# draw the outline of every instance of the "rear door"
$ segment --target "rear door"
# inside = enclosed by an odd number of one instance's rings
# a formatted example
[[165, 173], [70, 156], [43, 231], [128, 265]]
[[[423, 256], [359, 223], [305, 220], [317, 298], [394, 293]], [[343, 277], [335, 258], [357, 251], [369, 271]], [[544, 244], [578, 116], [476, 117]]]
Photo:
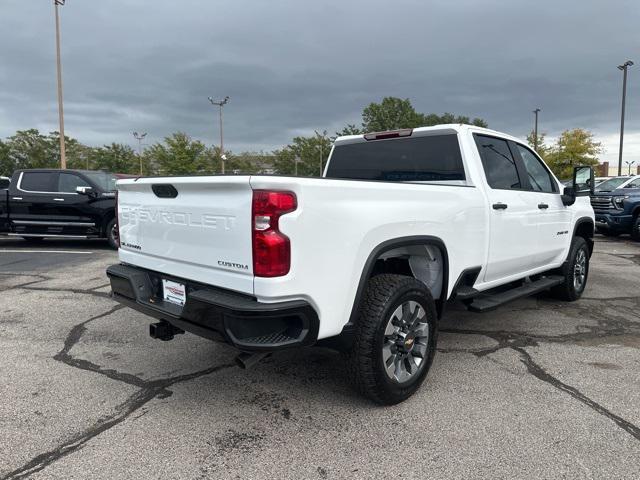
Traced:
[[226, 177], [185, 177], [126, 180], [118, 181], [118, 207], [121, 248], [120, 257], [122, 261], [153, 270], [172, 276], [224, 287], [246, 293], [253, 293], [253, 282], [251, 224], [252, 192], [247, 176], [230, 176]]
[[473, 134], [480, 154], [488, 187], [487, 191], [490, 211], [490, 235], [488, 261], [484, 281], [491, 282], [518, 274], [536, 266], [535, 257], [537, 239], [537, 229], [538, 209], [528, 196], [527, 186], [517, 166], [516, 161], [507, 141], [503, 139], [479, 134]]
[[538, 209], [537, 215], [538, 219], [538, 240], [535, 246], [536, 262], [541, 266], [552, 264], [564, 260], [565, 252], [573, 234], [571, 226], [571, 211], [563, 204], [558, 186], [544, 162], [529, 148], [521, 144], [513, 144], [513, 150], [521, 163], [526, 174], [530, 190], [528, 194], [531, 203], [536, 205]]
[[52, 222], [56, 221], [60, 213], [57, 206], [65, 200], [56, 192], [57, 171], [24, 171], [19, 174], [15, 187], [11, 184], [9, 199], [11, 221], [17, 233], [34, 234], [50, 233], [49, 228]]

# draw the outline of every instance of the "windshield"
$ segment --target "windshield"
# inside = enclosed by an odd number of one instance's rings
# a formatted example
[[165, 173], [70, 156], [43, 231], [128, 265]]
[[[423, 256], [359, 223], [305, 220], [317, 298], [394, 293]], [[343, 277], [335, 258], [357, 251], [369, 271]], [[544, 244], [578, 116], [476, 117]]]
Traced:
[[619, 187], [623, 183], [627, 181], [631, 177], [616, 177], [605, 181], [599, 184], [595, 189], [595, 191], [611, 191]]
[[116, 185], [117, 177], [111, 173], [105, 172], [97, 172], [81, 172], [86, 176], [100, 188], [104, 191], [109, 192], [116, 190]]
[[440, 134], [398, 139], [381, 140], [338, 145], [334, 148], [326, 174], [327, 178], [374, 180], [397, 182], [433, 182], [442, 181], [453, 182], [466, 180], [457, 135], [453, 134]]

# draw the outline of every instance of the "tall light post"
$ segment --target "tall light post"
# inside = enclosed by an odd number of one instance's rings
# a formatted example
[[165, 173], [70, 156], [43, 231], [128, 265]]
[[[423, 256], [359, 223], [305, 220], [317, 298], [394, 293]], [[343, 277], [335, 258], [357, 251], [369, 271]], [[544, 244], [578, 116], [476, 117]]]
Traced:
[[540, 108], [536, 108], [533, 112], [535, 116], [534, 131], [534, 149], [537, 153], [538, 149], [538, 115], [541, 110]]
[[226, 173], [225, 172], [225, 162], [226, 158], [224, 154], [223, 133], [223, 107], [229, 100], [229, 96], [225, 96], [223, 100], [216, 102], [212, 97], [208, 97], [208, 99], [212, 105], [219, 107], [219, 112], [220, 134], [220, 144], [221, 166], [222, 174]]
[[625, 161], [628, 167], [628, 175], [631, 176], [631, 166], [635, 164], [637, 162], [633, 161]]
[[147, 132], [139, 133], [134, 131], [133, 134], [134, 138], [138, 141], [138, 151], [140, 167], [140, 175], [144, 174], [143, 173], [142, 151], [142, 143], [143, 139], [147, 136]]
[[60, 38], [59, 13], [58, 7], [65, 4], [65, 0], [54, 0], [56, 36], [56, 48], [57, 70], [57, 93], [58, 99], [59, 121], [60, 147], [60, 169], [66, 169], [66, 155], [65, 144], [64, 123], [63, 100], [62, 72], [61, 65]]
[[616, 67], [623, 72], [623, 80], [622, 103], [621, 116], [620, 139], [619, 153], [618, 172], [618, 176], [622, 176], [622, 165], [623, 145], [624, 127], [625, 111], [626, 95], [627, 73], [628, 67], [634, 64], [632, 61], [628, 60], [623, 64]]

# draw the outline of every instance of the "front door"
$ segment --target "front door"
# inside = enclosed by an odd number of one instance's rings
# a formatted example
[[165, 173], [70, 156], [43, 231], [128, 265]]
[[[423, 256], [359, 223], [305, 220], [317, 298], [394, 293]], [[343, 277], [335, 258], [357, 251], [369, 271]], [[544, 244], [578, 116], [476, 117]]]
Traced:
[[544, 163], [532, 150], [522, 144], [515, 144], [515, 152], [522, 162], [530, 188], [530, 202], [537, 206], [538, 228], [538, 241], [536, 245], [536, 262], [541, 266], [554, 265], [564, 261], [564, 257], [572, 236], [571, 211], [563, 204], [557, 183]]
[[534, 258], [536, 250], [538, 222], [538, 207], [530, 200], [527, 182], [522, 179], [513, 154], [506, 140], [484, 135], [473, 134], [481, 157], [488, 188], [488, 197], [490, 212], [490, 223], [489, 228], [490, 236], [488, 260], [484, 281], [489, 282], [500, 280], [523, 272], [535, 266]]

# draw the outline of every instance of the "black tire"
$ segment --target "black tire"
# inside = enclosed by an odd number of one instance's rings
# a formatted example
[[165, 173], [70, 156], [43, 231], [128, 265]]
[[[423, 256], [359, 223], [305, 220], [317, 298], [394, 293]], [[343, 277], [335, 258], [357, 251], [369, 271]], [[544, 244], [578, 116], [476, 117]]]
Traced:
[[631, 238], [635, 241], [640, 241], [640, 215], [638, 215], [633, 219], [632, 223], [631, 234]]
[[617, 237], [621, 234], [620, 232], [612, 231], [608, 229], [597, 227], [596, 228], [596, 232], [603, 235], [607, 237]]
[[[573, 239], [567, 261], [562, 272], [564, 279], [563, 283], [552, 288], [551, 292], [553, 296], [559, 299], [567, 301], [574, 301], [580, 298], [586, 286], [589, 272], [589, 248], [586, 241], [583, 237], [576, 236]], [[582, 275], [582, 282], [578, 281]], [[582, 264], [582, 258], [584, 258], [584, 264]], [[580, 262], [580, 268], [577, 267]]]
[[106, 236], [110, 247], [117, 250], [119, 245], [118, 240], [118, 232], [116, 228], [116, 218], [110, 220], [106, 228]]
[[[391, 274], [381, 274], [370, 279], [360, 306], [354, 342], [352, 349], [345, 353], [350, 379], [359, 392], [376, 403], [388, 405], [396, 404], [409, 398], [420, 386], [428, 373], [436, 350], [438, 326], [438, 319], [434, 300], [426, 286], [421, 282], [411, 277]], [[424, 325], [420, 330], [427, 335], [413, 335], [412, 330], [407, 330], [405, 344], [395, 332], [391, 335], [384, 334], [386, 329], [395, 324], [409, 325], [401, 322], [395, 314], [400, 309], [404, 317], [403, 305], [414, 306], [414, 311], [409, 320], [419, 329], [418, 325]], [[389, 366], [396, 372], [403, 368], [409, 377], [402, 380], [390, 377], [393, 373], [387, 373], [384, 357], [386, 354]], [[403, 350], [390, 355], [394, 348]], [[400, 327], [391, 327], [396, 329], [402, 334]], [[416, 366], [417, 359], [421, 362]], [[407, 373], [414, 368], [413, 373]]]

